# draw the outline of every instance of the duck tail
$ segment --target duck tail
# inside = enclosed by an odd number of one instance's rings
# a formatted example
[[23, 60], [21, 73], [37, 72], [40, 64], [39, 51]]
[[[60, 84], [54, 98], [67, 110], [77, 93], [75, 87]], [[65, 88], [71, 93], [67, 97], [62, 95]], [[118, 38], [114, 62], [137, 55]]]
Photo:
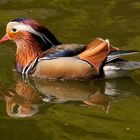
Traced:
[[133, 72], [135, 70], [140, 68], [140, 62], [126, 61], [115, 61], [117, 62], [109, 63], [103, 67], [104, 75], [105, 78], [108, 79], [112, 78], [125, 77], [129, 77], [132, 71]]
[[122, 68], [122, 69], [127, 70], [132, 70], [139, 69], [140, 67], [140, 62], [126, 61], [126, 62]]
[[98, 74], [99, 74], [100, 70], [101, 67], [104, 61], [107, 57], [110, 52], [113, 51], [118, 50], [118, 48], [112, 47], [110, 44], [108, 39], [104, 40], [100, 38], [97, 38], [91, 42], [87, 47], [85, 51], [84, 51], [80, 54], [79, 55], [80, 59], [84, 60], [91, 64], [95, 69]]

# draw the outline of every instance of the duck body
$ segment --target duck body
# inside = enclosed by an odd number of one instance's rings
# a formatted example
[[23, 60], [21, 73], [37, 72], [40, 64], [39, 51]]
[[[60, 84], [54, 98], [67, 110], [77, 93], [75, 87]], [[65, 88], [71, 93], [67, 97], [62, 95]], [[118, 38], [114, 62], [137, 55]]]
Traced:
[[[84, 61], [75, 57], [59, 57], [61, 58], [47, 60], [41, 61], [37, 64], [35, 72], [30, 76], [42, 78], [61, 79], [76, 79], [91, 78], [97, 75], [91, 66], [91, 65]], [[45, 64], [45, 68], [44, 66]]]
[[39, 23], [32, 19], [26, 18], [17, 19], [12, 21], [7, 24], [6, 31], [6, 35], [0, 40], [0, 44], [9, 40], [13, 40], [17, 45], [16, 58], [16, 70], [26, 76], [42, 78], [65, 79], [85, 79], [101, 77], [112, 78], [117, 77], [121, 77], [125, 76], [134, 69], [140, 68], [140, 62], [131, 62], [120, 59], [120, 57], [131, 54], [137, 53], [139, 51], [122, 51], [117, 48], [111, 46], [108, 40], [104, 40], [100, 38], [97, 38], [87, 45], [75, 44], [63, 44], [57, 40], [53, 34], [43, 26]]
[[[105, 59], [104, 57], [100, 60], [96, 60], [96, 57], [98, 58], [102, 53], [97, 54], [91, 53], [94, 55], [91, 57], [95, 58], [93, 62], [88, 60], [88, 58], [81, 56], [84, 58], [80, 58], [82, 53], [85, 53], [85, 47], [87, 50], [87, 46], [82, 45], [78, 44], [62, 44], [64, 45], [59, 45], [54, 49], [55, 48], [50, 49], [45, 52], [37, 59], [30, 64], [27, 69], [23, 72], [24, 75], [34, 77], [52, 79], [83, 79], [108, 78], [124, 77], [128, 77], [131, 72], [135, 69], [139, 68], [140, 67], [140, 63], [138, 62], [133, 62], [120, 59], [119, 58], [119, 57], [131, 54], [137, 53], [137, 51], [119, 51], [121, 50], [110, 51], [109, 55]], [[94, 42], [99, 41], [104, 41], [99, 38], [94, 40]], [[65, 52], [63, 49], [61, 51], [61, 48], [65, 48]], [[73, 50], [69, 49], [72, 47]], [[78, 53], [80, 55], [75, 55]], [[31, 68], [29, 68], [29, 67], [31, 64]], [[72, 51], [76, 50], [76, 52]]]

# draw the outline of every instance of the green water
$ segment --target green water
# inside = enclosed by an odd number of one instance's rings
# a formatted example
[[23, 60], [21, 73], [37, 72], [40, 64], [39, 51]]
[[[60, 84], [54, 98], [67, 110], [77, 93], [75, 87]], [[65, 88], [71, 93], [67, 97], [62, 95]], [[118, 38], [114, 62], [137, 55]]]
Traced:
[[[134, 72], [130, 78], [124, 78], [108, 80], [78, 81], [47, 81], [32, 79], [24, 81], [19, 74], [13, 71], [15, 58], [15, 52], [16, 48], [14, 43], [10, 42], [0, 46], [0, 136], [2, 140], [26, 140], [46, 140], [102, 140], [140, 140], [140, 114], [139, 110], [140, 102], [140, 71], [138, 70]], [[11, 20], [18, 17], [31, 17], [36, 19], [47, 27], [58, 37], [60, 41], [67, 43], [82, 43], [87, 44], [96, 37], [108, 38], [113, 45], [122, 49], [135, 49], [139, 50], [140, 42], [140, 0], [134, 0], [81, 0], [19, 0], [0, 0], [0, 36], [4, 35], [6, 24]], [[127, 57], [136, 61], [140, 61], [140, 54]], [[20, 114], [24, 114], [26, 118], [21, 118]], [[33, 110], [35, 111], [33, 114], [28, 116]], [[87, 106], [85, 103], [91, 104]]]

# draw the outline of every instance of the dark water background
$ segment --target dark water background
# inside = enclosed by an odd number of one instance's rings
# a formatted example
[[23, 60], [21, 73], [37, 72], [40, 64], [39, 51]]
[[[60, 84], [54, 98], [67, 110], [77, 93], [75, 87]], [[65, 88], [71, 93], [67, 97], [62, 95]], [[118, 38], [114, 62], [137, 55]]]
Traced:
[[[0, 46], [0, 136], [2, 140], [39, 140], [37, 139], [44, 140], [100, 140], [140, 140], [140, 72], [139, 70], [134, 72], [130, 78], [124, 78], [108, 80], [76, 81], [47, 81], [30, 79], [23, 81], [20, 75], [13, 71], [14, 67], [16, 45], [12, 42], [10, 42]], [[39, 21], [47, 27], [64, 43], [82, 43], [87, 44], [96, 37], [108, 38], [113, 46], [119, 47], [121, 49], [135, 49], [140, 50], [140, 0], [79, 0], [36, 0], [0, 0], [0, 36], [4, 35], [6, 24], [11, 20], [18, 17], [32, 17]], [[131, 60], [140, 61], [140, 55], [139, 54], [126, 57]], [[29, 117], [31, 112], [33, 112], [32, 117]], [[90, 104], [90, 106], [84, 104], [86, 103]], [[25, 118], [22, 118], [23, 114]]]

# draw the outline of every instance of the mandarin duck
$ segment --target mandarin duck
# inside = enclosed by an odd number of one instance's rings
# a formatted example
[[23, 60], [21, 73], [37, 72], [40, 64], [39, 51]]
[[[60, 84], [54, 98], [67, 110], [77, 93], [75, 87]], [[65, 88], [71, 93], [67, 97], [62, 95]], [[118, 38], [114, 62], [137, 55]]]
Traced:
[[76, 79], [95, 78], [99, 77], [110, 78], [128, 76], [131, 71], [135, 69], [140, 68], [140, 62], [133, 62], [120, 59], [120, 57], [131, 54], [137, 53], [139, 51], [131, 50], [125, 51], [111, 46], [108, 39], [104, 40], [100, 38], [97, 38], [87, 45], [77, 44], [63, 44], [59, 41], [57, 39], [49, 30], [33, 19], [27, 18], [20, 18], [13, 20], [8, 23], [6, 29], [6, 33], [0, 41], [0, 44], [9, 40], [13, 40], [17, 45], [16, 56], [16, 71], [26, 76], [42, 78], [65, 79]]

